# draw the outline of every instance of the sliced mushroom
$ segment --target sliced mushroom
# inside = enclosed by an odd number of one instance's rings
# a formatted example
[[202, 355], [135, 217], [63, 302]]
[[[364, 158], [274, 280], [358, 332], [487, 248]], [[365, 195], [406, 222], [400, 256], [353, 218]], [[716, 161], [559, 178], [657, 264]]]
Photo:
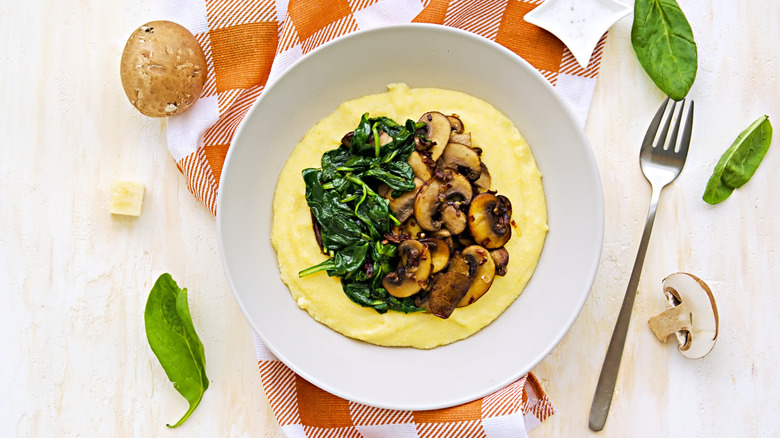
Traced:
[[467, 226], [467, 220], [466, 213], [460, 210], [460, 203], [456, 202], [452, 202], [445, 204], [440, 208], [442, 221], [447, 230], [453, 235], [457, 235], [463, 232]]
[[451, 125], [451, 129], [452, 133], [454, 133], [459, 134], [464, 132], [464, 126], [462, 121], [458, 115], [454, 114], [447, 116], [447, 117]]
[[717, 338], [719, 321], [717, 307], [711, 290], [702, 280], [691, 274], [681, 272], [670, 275], [663, 280], [663, 291], [672, 307], [649, 320], [650, 328], [661, 342], [665, 342], [669, 335], [675, 334], [678, 341], [678, 349], [683, 356], [692, 359], [698, 359], [703, 357], [713, 349]]
[[476, 271], [473, 275], [471, 284], [467, 292], [458, 303], [456, 307], [462, 307], [467, 306], [473, 303], [483, 296], [491, 286], [495, 275], [495, 264], [488, 250], [478, 245], [474, 245], [466, 248], [462, 251], [463, 258], [473, 257], [476, 262]]
[[456, 236], [453, 241], [454, 242], [454, 246], [461, 249], [476, 244], [476, 243], [470, 233], [471, 232], [465, 232]]
[[418, 238], [423, 231], [419, 226], [414, 216], [411, 216], [399, 226], [393, 228], [393, 234], [398, 236], [402, 238], [401, 240], [412, 239]]
[[480, 158], [474, 149], [464, 144], [449, 142], [437, 162], [437, 166], [443, 169], [452, 169], [461, 173], [470, 180], [475, 180], [479, 178], [482, 170]]
[[384, 131], [379, 131], [379, 140], [380, 146], [383, 146], [388, 144], [392, 142], [393, 141], [393, 137], [392, 137]]
[[450, 120], [442, 112], [432, 111], [422, 115], [419, 121], [426, 124], [425, 128], [422, 128], [422, 134], [431, 142], [428, 144], [422, 144], [416, 139], [417, 146], [428, 149], [433, 160], [437, 160], [442, 153], [449, 139], [451, 128]]
[[488, 192], [474, 197], [468, 211], [468, 227], [476, 243], [489, 249], [494, 249], [502, 247], [511, 238], [511, 219], [512, 209], [510, 201], [506, 197]]
[[399, 222], [403, 222], [413, 215], [415, 200], [418, 192], [424, 183], [424, 181], [418, 178], [414, 178], [415, 187], [412, 191], [405, 192], [396, 198], [392, 198], [392, 191], [389, 192], [389, 206], [395, 216]]
[[495, 264], [496, 275], [500, 276], [504, 276], [507, 272], [507, 268], [509, 260], [509, 255], [508, 250], [504, 247], [496, 249], [489, 252]]
[[395, 271], [388, 273], [383, 279], [382, 284], [389, 294], [398, 298], [403, 298], [411, 296], [420, 291], [427, 281], [431, 273], [432, 263], [430, 252], [424, 244], [417, 240], [405, 240], [398, 247], [398, 253], [400, 256], [400, 261], [398, 267]]
[[432, 273], [436, 273], [441, 271], [446, 268], [450, 260], [451, 248], [444, 240], [437, 238], [426, 238], [419, 241], [427, 246], [431, 255], [432, 263]]
[[407, 160], [407, 162], [412, 168], [415, 176], [425, 181], [431, 178], [432, 174], [430, 169], [424, 161], [419, 152], [413, 150], [412, 152]]
[[487, 192], [490, 188], [492, 181], [491, 176], [484, 162], [480, 162], [481, 171], [479, 178], [473, 181], [473, 183], [478, 193], [482, 193]]
[[325, 254], [326, 252], [324, 248], [322, 237], [322, 232], [321, 227], [317, 221], [315, 217], [313, 212], [311, 212], [311, 219], [315, 236], [315, 239], [322, 253]]
[[344, 147], [349, 148], [351, 147], [351, 142], [354, 135], [354, 131], [350, 131], [343, 136], [341, 140], [341, 143]]
[[454, 252], [451, 257], [448, 269], [451, 272], [457, 272], [467, 276], [471, 281], [476, 273], [477, 269], [477, 261], [472, 255], [468, 254], [465, 255], [461, 252]]
[[450, 134], [449, 143], [456, 143], [465, 145], [471, 147], [472, 145], [471, 137], [471, 133], [455, 133], [454, 131]]
[[381, 196], [385, 198], [390, 198], [392, 191], [392, 190], [387, 184], [383, 183], [381, 183], [377, 188], [377, 193]]
[[427, 237], [442, 239], [452, 239], [453, 233], [451, 232], [446, 228], [443, 227], [438, 230], [430, 232], [424, 232], [423, 234]]
[[469, 277], [458, 272], [447, 271], [434, 279], [430, 292], [427, 295], [415, 301], [416, 305], [425, 309], [434, 315], [440, 318], [445, 319], [449, 318], [456, 307], [458, 303], [468, 290], [471, 283]]
[[451, 202], [456, 202], [466, 204], [470, 202], [473, 195], [471, 185], [465, 177], [449, 169], [441, 172], [441, 177], [435, 176], [424, 183], [417, 194], [414, 205], [414, 214], [420, 226], [426, 231], [436, 231], [441, 229], [442, 221], [440, 207]]

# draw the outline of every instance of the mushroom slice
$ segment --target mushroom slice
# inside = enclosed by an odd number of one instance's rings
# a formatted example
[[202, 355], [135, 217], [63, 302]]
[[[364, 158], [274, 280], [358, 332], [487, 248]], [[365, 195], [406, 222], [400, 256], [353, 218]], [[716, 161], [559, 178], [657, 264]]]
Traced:
[[661, 342], [665, 342], [669, 335], [675, 334], [678, 341], [678, 349], [683, 356], [690, 359], [699, 359], [708, 354], [714, 346], [717, 338], [719, 321], [717, 307], [711, 290], [702, 280], [691, 274], [681, 272], [670, 275], [663, 280], [663, 291], [672, 307], [648, 321], [651, 329]]
[[449, 263], [451, 251], [450, 247], [444, 240], [437, 238], [427, 238], [425, 239], [420, 239], [420, 242], [424, 243], [428, 248], [430, 252], [432, 261], [432, 273], [436, 273], [442, 271]]
[[405, 240], [398, 247], [398, 253], [400, 256], [400, 262], [396, 270], [387, 274], [383, 279], [382, 284], [389, 294], [398, 298], [403, 298], [411, 296], [420, 291], [427, 281], [431, 273], [432, 265], [430, 252], [426, 246], [418, 240]]
[[315, 235], [315, 239], [322, 253], [326, 254], [323, 243], [322, 238], [322, 232], [321, 227], [317, 221], [315, 217], [313, 212], [311, 212], [311, 218], [313, 229]]
[[440, 208], [442, 221], [447, 230], [449, 230], [452, 235], [457, 235], [461, 233], [466, 229], [467, 223], [466, 215], [459, 207], [459, 203], [447, 203]]
[[450, 135], [449, 142], [454, 143], [462, 144], [470, 147], [472, 146], [471, 137], [471, 133], [457, 133], [453, 131]]
[[507, 272], [507, 268], [509, 260], [509, 255], [508, 250], [504, 247], [495, 249], [489, 252], [495, 264], [496, 275], [500, 276], [504, 276]]
[[458, 115], [454, 114], [447, 116], [447, 117], [450, 122], [451, 126], [451, 132], [454, 133], [459, 134], [464, 132], [464, 126], [462, 121]]
[[432, 174], [430, 168], [426, 165], [418, 151], [412, 151], [410, 155], [407, 160], [407, 163], [411, 166], [416, 177], [426, 181], [431, 178]]
[[479, 178], [473, 181], [473, 183], [478, 193], [482, 193], [487, 192], [490, 188], [492, 181], [491, 176], [487, 168], [483, 162], [480, 163], [481, 170]]
[[461, 249], [476, 244], [469, 232], [465, 232], [456, 236], [453, 240], [454, 247]]
[[393, 141], [393, 137], [392, 137], [384, 131], [379, 131], [379, 140], [380, 146], [384, 146], [392, 142]]
[[475, 150], [464, 144], [449, 142], [437, 162], [438, 167], [444, 169], [452, 169], [461, 173], [470, 180], [475, 180], [479, 178], [482, 170], [480, 157]]
[[[441, 155], [448, 142], [451, 130], [450, 120], [442, 112], [432, 111], [422, 115], [418, 122], [426, 123], [425, 128], [421, 128], [424, 135], [431, 143], [430, 145], [421, 145], [430, 147], [429, 151], [431, 155], [432, 160], [437, 160]], [[416, 141], [419, 147], [420, 143]]]
[[440, 207], [451, 202], [466, 204], [470, 202], [473, 194], [470, 182], [463, 176], [447, 168], [438, 176], [434, 176], [423, 184], [416, 197], [414, 205], [414, 214], [421, 228], [428, 231], [436, 231], [441, 229], [442, 223]]
[[387, 184], [383, 183], [382, 183], [377, 187], [376, 191], [379, 195], [385, 198], [390, 198], [392, 190]]
[[461, 253], [467, 260], [471, 256], [476, 262], [476, 271], [473, 275], [473, 279], [467, 292], [458, 303], [456, 307], [465, 307], [475, 302], [485, 294], [491, 286], [495, 275], [495, 263], [488, 250], [478, 245], [473, 245], [464, 249]]
[[414, 216], [411, 216], [403, 222], [400, 226], [394, 227], [393, 234], [400, 236], [404, 239], [402, 240], [410, 239], [414, 239], [418, 238], [423, 231], [419, 226]]
[[471, 280], [476, 272], [477, 270], [477, 260], [471, 255], [465, 255], [461, 252], [458, 251], [453, 253], [450, 259], [448, 270], [448, 272], [457, 272], [467, 276]]
[[413, 215], [415, 200], [418, 192], [424, 183], [424, 181], [418, 178], [414, 178], [415, 187], [413, 190], [403, 193], [396, 198], [392, 198], [392, 191], [388, 192], [389, 206], [395, 216], [399, 222], [403, 222]]
[[459, 302], [468, 290], [471, 283], [469, 277], [459, 272], [448, 271], [436, 277], [432, 284], [431, 291], [424, 297], [415, 302], [416, 305], [425, 309], [434, 315], [440, 318], [445, 319], [449, 318]]
[[343, 136], [341, 140], [341, 144], [345, 147], [347, 148], [351, 148], [351, 142], [354, 135], [354, 131], [350, 131]]
[[468, 227], [476, 243], [488, 249], [495, 249], [504, 246], [511, 236], [511, 220], [512, 208], [509, 199], [501, 195], [497, 195], [487, 192], [478, 195], [472, 201], [468, 211]]

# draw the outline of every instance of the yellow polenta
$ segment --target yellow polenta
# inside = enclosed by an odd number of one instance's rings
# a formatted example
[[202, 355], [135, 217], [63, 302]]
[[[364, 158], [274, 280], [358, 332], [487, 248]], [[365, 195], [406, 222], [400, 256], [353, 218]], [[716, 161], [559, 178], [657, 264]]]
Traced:
[[[273, 205], [272, 242], [277, 254], [281, 277], [299, 306], [320, 322], [346, 336], [383, 346], [408, 346], [427, 349], [461, 340], [475, 333], [492, 322], [518, 297], [535, 270], [548, 229], [545, 199], [540, 174], [528, 145], [511, 121], [490, 104], [464, 93], [434, 88], [411, 89], [404, 84], [390, 84], [386, 93], [367, 96], [343, 103], [331, 114], [310, 129], [288, 158], [277, 183]], [[471, 132], [473, 146], [483, 148], [482, 160], [489, 169], [492, 179], [492, 189], [509, 198], [513, 206], [513, 224], [512, 237], [506, 246], [510, 255], [507, 276], [497, 276], [487, 294], [470, 306], [456, 309], [447, 320], [425, 313], [406, 314], [392, 311], [382, 314], [354, 303], [343, 292], [339, 279], [321, 272], [299, 279], [298, 272], [326, 259], [319, 249], [313, 233], [311, 214], [304, 198], [305, 187], [301, 174], [302, 169], [320, 166], [320, 159], [323, 153], [338, 146], [342, 137], [357, 126], [362, 114], [369, 113], [371, 117], [387, 116], [402, 124], [408, 119], [416, 120], [427, 110], [459, 115], [467, 132]]]

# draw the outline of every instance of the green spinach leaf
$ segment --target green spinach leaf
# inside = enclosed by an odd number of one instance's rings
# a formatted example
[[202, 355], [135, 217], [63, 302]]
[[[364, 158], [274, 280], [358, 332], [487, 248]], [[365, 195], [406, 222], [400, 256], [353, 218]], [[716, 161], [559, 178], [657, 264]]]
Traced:
[[633, 25], [631, 35], [632, 44], [641, 65], [656, 85], [671, 98], [679, 101], [687, 95], [694, 82], [697, 71], [697, 48], [691, 27], [683, 12], [675, 0], [635, 0]]
[[737, 137], [733, 143], [720, 158], [708, 182], [702, 199], [709, 204], [717, 204], [728, 198], [735, 189], [741, 187], [751, 179], [766, 154], [771, 143], [772, 135], [772, 127], [767, 115], [762, 115]]
[[170, 275], [165, 273], [158, 278], [151, 290], [146, 305], [144, 315], [145, 329], [149, 345], [175, 388], [189, 403], [189, 408], [181, 419], [176, 424], [167, 426], [173, 428], [179, 426], [189, 417], [198, 405], [210, 383], [205, 372], [205, 355], [203, 346], [194, 328], [188, 306], [186, 289], [180, 289]]
[[[340, 277], [345, 294], [354, 302], [360, 305], [373, 308], [381, 313], [391, 310], [406, 312], [421, 311], [411, 299], [400, 300], [392, 296], [382, 287], [381, 280], [391, 269], [396, 256], [396, 245], [383, 239], [398, 222], [389, 206], [389, 201], [377, 193], [379, 186], [385, 183], [395, 194], [414, 189], [414, 172], [406, 161], [414, 148], [414, 139], [419, 125], [409, 119], [403, 126], [386, 117], [371, 118], [365, 113], [348, 139], [322, 156], [320, 169], [306, 168], [302, 173], [306, 188], [306, 199], [319, 230], [323, 249], [330, 258], [321, 263], [298, 272], [301, 277], [325, 270], [328, 275]], [[383, 144], [379, 140], [381, 131], [391, 138]]]

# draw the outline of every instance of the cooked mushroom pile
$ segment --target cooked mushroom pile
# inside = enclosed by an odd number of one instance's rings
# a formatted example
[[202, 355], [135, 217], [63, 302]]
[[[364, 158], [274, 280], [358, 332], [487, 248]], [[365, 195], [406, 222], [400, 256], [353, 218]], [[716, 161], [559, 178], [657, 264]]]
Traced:
[[415, 147], [407, 161], [414, 171], [416, 188], [399, 195], [388, 187], [378, 192], [388, 200], [391, 210], [400, 223], [385, 238], [398, 244], [399, 263], [396, 270], [385, 275], [382, 284], [388, 293], [398, 298], [413, 297], [416, 305], [441, 318], [448, 318], [456, 308], [474, 303], [490, 289], [495, 275], [506, 275], [509, 254], [504, 246], [511, 237], [512, 219], [511, 201], [490, 188], [491, 180], [490, 173], [481, 159], [481, 149], [472, 145], [471, 136], [458, 116], [432, 111], [422, 115], [417, 125], [426, 124], [416, 132]]

